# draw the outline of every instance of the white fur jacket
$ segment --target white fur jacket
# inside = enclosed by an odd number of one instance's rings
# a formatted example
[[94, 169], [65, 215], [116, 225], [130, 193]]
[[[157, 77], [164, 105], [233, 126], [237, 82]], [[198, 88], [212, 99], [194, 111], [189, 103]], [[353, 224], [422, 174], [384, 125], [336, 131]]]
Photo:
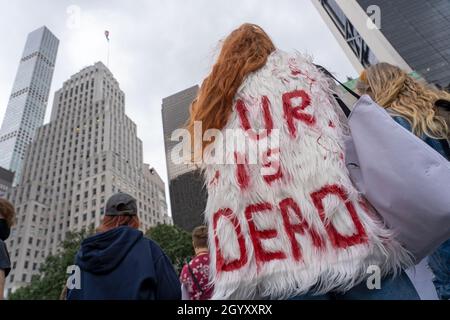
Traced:
[[278, 50], [271, 55], [263, 68], [249, 75], [239, 89], [234, 100], [232, 113], [225, 128], [218, 132], [211, 132], [208, 136], [215, 136], [214, 142], [205, 149], [204, 171], [208, 194], [205, 218], [209, 228], [209, 241], [211, 253], [210, 273], [216, 299], [250, 299], [259, 298], [282, 299], [309, 292], [322, 293], [332, 291], [346, 291], [379, 270], [384, 275], [397, 272], [410, 262], [408, 253], [393, 239], [392, 235], [369, 210], [351, 182], [345, 165], [342, 143], [343, 132], [328, 80], [318, 71], [309, 58], [298, 53], [290, 54]]

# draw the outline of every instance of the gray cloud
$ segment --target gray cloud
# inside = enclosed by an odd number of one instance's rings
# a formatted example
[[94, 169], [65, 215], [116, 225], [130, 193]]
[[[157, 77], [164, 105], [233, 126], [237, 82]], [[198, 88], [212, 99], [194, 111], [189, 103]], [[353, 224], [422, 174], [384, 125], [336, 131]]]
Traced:
[[[109, 30], [111, 39], [110, 68], [126, 94], [126, 113], [137, 123], [139, 136], [144, 143], [144, 161], [153, 165], [166, 181], [166, 172], [161, 117], [161, 99], [202, 81], [210, 68], [220, 40], [243, 22], [252, 22], [261, 25], [271, 36], [278, 47], [285, 50], [299, 50], [313, 55], [318, 62], [327, 66], [340, 77], [355, 76], [355, 71], [309, 0], [153, 0], [113, 1], [19, 0], [13, 1], [0, 0], [0, 37], [3, 43], [0, 53], [0, 122], [3, 116], [27, 33], [45, 24], [60, 40], [60, 45], [47, 115], [48, 120], [53, 94], [70, 75], [99, 60], [106, 62], [107, 48], [103, 32]], [[69, 9], [80, 8], [80, 16], [77, 20]]]

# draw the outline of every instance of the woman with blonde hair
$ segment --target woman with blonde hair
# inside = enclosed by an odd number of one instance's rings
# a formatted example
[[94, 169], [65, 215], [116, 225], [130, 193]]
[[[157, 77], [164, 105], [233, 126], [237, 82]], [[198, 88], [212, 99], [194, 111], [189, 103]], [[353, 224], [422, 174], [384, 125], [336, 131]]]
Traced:
[[[394, 120], [421, 139], [448, 160], [450, 159], [449, 136], [449, 125], [441, 115], [450, 104], [450, 94], [444, 91], [438, 90], [423, 82], [416, 80], [398, 67], [385, 63], [380, 63], [366, 69], [362, 74], [357, 84], [357, 90], [362, 94], [367, 94], [390, 113]], [[428, 263], [434, 274], [434, 283], [438, 294], [441, 299], [450, 299], [450, 239], [438, 248], [439, 249], [428, 258]]]
[[[213, 299], [418, 299], [417, 293], [402, 269], [411, 263], [407, 253], [365, 204], [351, 182], [343, 160], [342, 129], [328, 78], [317, 69], [310, 58], [299, 53], [288, 53], [277, 49], [270, 38], [260, 26], [246, 23], [235, 30], [223, 41], [221, 50], [210, 73], [203, 82], [196, 99], [193, 103], [188, 127], [194, 140], [194, 160], [202, 165], [208, 194], [205, 217], [209, 230], [210, 278], [214, 287]], [[374, 286], [367, 277], [374, 272], [382, 287]]]
[[445, 100], [450, 102], [450, 94], [444, 91], [438, 90], [424, 83], [419, 82], [398, 67], [385, 63], [379, 63], [365, 70], [357, 83], [357, 89], [360, 93], [369, 95], [381, 106], [385, 108], [393, 116], [394, 120], [423, 140], [439, 153], [448, 159], [450, 158], [448, 143], [449, 131], [449, 126], [439, 112], [438, 105], [444, 105]]

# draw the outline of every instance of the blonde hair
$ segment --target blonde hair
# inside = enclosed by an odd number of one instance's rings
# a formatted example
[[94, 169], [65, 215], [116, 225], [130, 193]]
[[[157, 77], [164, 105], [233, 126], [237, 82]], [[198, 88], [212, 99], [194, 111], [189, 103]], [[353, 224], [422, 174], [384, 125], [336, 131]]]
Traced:
[[442, 99], [450, 101], [450, 94], [446, 92], [435, 89], [426, 84], [420, 83], [398, 67], [385, 63], [380, 63], [366, 69], [361, 75], [357, 84], [357, 89], [360, 93], [369, 95], [381, 106], [397, 113], [402, 116], [410, 122], [414, 134], [420, 136], [424, 134], [432, 138], [439, 139], [447, 139], [449, 130], [448, 126], [443, 118], [437, 115], [437, 111], [435, 105], [436, 101]]

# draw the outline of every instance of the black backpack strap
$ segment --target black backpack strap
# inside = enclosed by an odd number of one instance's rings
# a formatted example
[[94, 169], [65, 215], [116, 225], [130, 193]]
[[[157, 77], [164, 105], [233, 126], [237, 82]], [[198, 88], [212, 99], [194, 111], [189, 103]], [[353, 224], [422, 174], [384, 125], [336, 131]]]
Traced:
[[360, 99], [361, 97], [361, 96], [349, 88], [340, 81], [331, 73], [325, 68], [319, 65], [315, 65], [319, 70], [329, 77], [333, 79], [339, 84], [348, 92], [357, 99]]
[[341, 109], [344, 113], [347, 118], [350, 116], [351, 112], [350, 108], [346, 105], [344, 101], [336, 94], [333, 94], [333, 96], [340, 107]]
[[[331, 73], [325, 68], [319, 65], [315, 65], [319, 70], [327, 76], [333, 79], [339, 84], [348, 92], [354, 97], [359, 100], [361, 96], [349, 88], [340, 81]], [[333, 96], [342, 110], [346, 116], [348, 118], [351, 112], [350, 108], [346, 105], [344, 101], [336, 94], [333, 94]]]
[[200, 284], [191, 267], [190, 266], [190, 261], [188, 262], [187, 263], [188, 270], [195, 284], [200, 291], [202, 295], [204, 295], [204, 291], [200, 285]]
[[440, 139], [439, 141], [442, 146], [443, 149], [447, 159], [448, 160], [450, 161], [450, 148], [448, 140], [444, 139]]

